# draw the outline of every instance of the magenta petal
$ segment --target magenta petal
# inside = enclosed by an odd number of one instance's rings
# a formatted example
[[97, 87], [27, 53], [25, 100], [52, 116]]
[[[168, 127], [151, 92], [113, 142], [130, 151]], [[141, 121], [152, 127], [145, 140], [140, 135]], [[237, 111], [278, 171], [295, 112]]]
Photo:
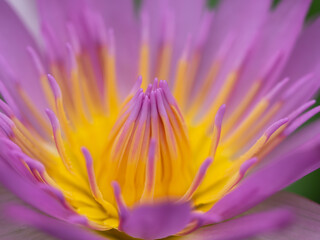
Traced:
[[292, 51], [287, 63], [281, 75], [281, 79], [288, 76], [291, 80], [289, 90], [285, 91], [283, 95], [286, 102], [281, 112], [282, 116], [296, 109], [298, 105], [300, 105], [311, 98], [315, 96], [320, 86], [319, 76], [320, 78], [320, 48], [319, 44], [320, 38], [320, 19], [317, 20], [307, 25], [301, 32]]
[[320, 37], [320, 19], [318, 19], [313, 22], [305, 27], [301, 33], [293, 49], [292, 54], [286, 66], [282, 75], [288, 77], [295, 79], [298, 79], [304, 76], [308, 73], [313, 73], [319, 76], [320, 72], [318, 68], [320, 61], [320, 48], [318, 44]]
[[289, 227], [280, 231], [272, 233], [262, 235], [257, 239], [266, 239], [270, 240], [277, 239], [311, 239], [319, 239], [320, 235], [320, 205], [317, 203], [310, 201], [310, 200], [294, 194], [286, 192], [280, 192], [265, 201], [252, 210], [254, 211], [263, 208], [285, 207], [287, 209], [293, 212], [295, 216], [293, 224]]
[[8, 5], [5, 1], [0, 1], [0, 56], [3, 58], [10, 69], [0, 69], [1, 80], [5, 82], [6, 86], [13, 87], [13, 82], [3, 76], [3, 71], [12, 71], [18, 81], [24, 88], [30, 95], [31, 97], [37, 105], [43, 105], [43, 97], [40, 90], [40, 84], [38, 84], [38, 78], [36, 70], [27, 51], [27, 47], [32, 47], [33, 49], [37, 49], [36, 43], [24, 25], [12, 9]]
[[319, 155], [320, 157], [319, 137], [316, 142], [312, 142], [285, 156], [270, 162], [246, 178], [239, 186], [217, 202], [207, 214], [209, 216], [214, 216], [219, 218], [222, 220], [228, 219], [246, 211], [275, 193], [307, 174], [319, 168], [320, 166]]
[[145, 205], [139, 206], [128, 212], [128, 213], [125, 217], [121, 223], [121, 230], [129, 235], [137, 238], [148, 239], [157, 239], [166, 237], [177, 233], [182, 230], [189, 223], [191, 215], [191, 209], [189, 203], [182, 203], [165, 202], [152, 205]]
[[48, 193], [44, 191], [37, 185], [28, 180], [21, 177], [8, 166], [3, 159], [0, 158], [0, 183], [18, 197], [27, 203], [50, 215], [57, 217], [57, 218], [66, 219], [75, 214], [68, 209], [67, 209], [56, 199]]
[[210, 240], [233, 240], [246, 239], [250, 237], [254, 236], [263, 232], [279, 230], [285, 227], [292, 222], [293, 218], [292, 214], [286, 210], [278, 209], [264, 212], [247, 215], [242, 217], [225, 222], [219, 224], [201, 228], [189, 236], [185, 237], [185, 239]]
[[9, 221], [8, 220], [7, 215], [6, 217], [2, 208], [6, 204], [19, 201], [16, 197], [12, 196], [14, 195], [0, 186], [0, 210], [1, 208], [0, 215], [0, 239], [4, 240], [4, 239], [8, 240], [33, 239], [44, 239], [48, 240], [52, 238], [45, 235], [40, 232], [33, 229], [29, 227]]
[[313, 141], [311, 140], [317, 141], [316, 139], [317, 137], [320, 133], [320, 121], [314, 121], [296, 132], [291, 136], [290, 136], [282, 143], [267, 157], [266, 161], [267, 161], [279, 158], [278, 157], [283, 155], [288, 152], [293, 151], [306, 142]]
[[[229, 73], [238, 70], [249, 50], [251, 49], [256, 37], [267, 17], [269, 12], [271, 1], [267, 0], [256, 1], [254, 0], [240, 0], [236, 1], [228, 0], [220, 1], [220, 5], [217, 9], [210, 29], [210, 33], [204, 49], [202, 63], [199, 68], [198, 79], [205, 79], [208, 72], [211, 67], [214, 60], [223, 61], [220, 71], [216, 79], [216, 86], [220, 86], [212, 89], [210, 96], [209, 96], [205, 105], [210, 104], [223, 84]], [[231, 109], [228, 103], [228, 112]]]
[[[196, 41], [198, 36], [201, 19], [206, 11], [206, 0], [191, 0], [187, 1], [183, 0], [176, 0], [172, 1], [164, 0], [143, 0], [142, 12], [146, 13], [149, 18], [150, 24], [150, 34], [152, 67], [155, 71], [156, 60], [160, 44], [172, 40], [173, 48], [171, 63], [171, 73], [168, 79], [164, 79], [169, 81], [173, 78], [175, 73], [174, 69], [177, 67], [177, 63], [183, 52], [188, 40], [188, 37], [192, 37], [192, 41]], [[169, 37], [164, 33], [169, 27], [172, 31]], [[168, 15], [172, 14], [168, 21]], [[151, 77], [160, 77], [158, 76], [152, 75]], [[169, 21], [169, 25], [165, 26], [165, 25]]]
[[[282, 62], [277, 66], [275, 67], [274, 72], [271, 77], [271, 79], [264, 79], [264, 81], [272, 81], [279, 70], [278, 68], [284, 67], [283, 63], [287, 60], [303, 26], [305, 16], [308, 10], [311, 0], [284, 0], [271, 12], [265, 24], [263, 25], [254, 45], [253, 50], [246, 64], [248, 65], [243, 74], [244, 80], [249, 79], [257, 80], [262, 77], [260, 72], [275, 56], [281, 52], [283, 56]], [[271, 86], [267, 84], [266, 86]]]
[[[238, 86], [236, 87], [232, 97], [232, 105], [229, 104], [229, 109], [235, 109], [240, 99], [245, 97], [248, 90], [253, 83], [257, 81], [261, 81], [264, 82], [262, 91], [265, 93], [275, 86], [278, 82], [289, 75], [285, 74], [279, 79], [279, 75], [283, 69], [286, 63], [293, 56], [290, 56], [291, 52], [303, 26], [304, 20], [310, 4], [310, 0], [284, 0], [279, 3], [273, 11], [269, 11], [268, 16], [265, 22], [261, 27], [258, 34], [249, 51], [243, 66], [241, 75], [238, 81]], [[292, 101], [296, 107], [297, 103], [298, 102]], [[299, 80], [295, 78], [290, 81], [296, 81]], [[295, 59], [300, 58], [300, 56], [296, 56]]]
[[42, 29], [43, 35], [47, 45], [48, 45], [46, 50], [55, 58], [61, 58], [65, 51], [65, 45], [68, 40], [67, 23], [74, 21], [79, 17], [79, 13], [83, 10], [84, 0], [68, 0], [64, 1], [50, 0], [45, 1], [37, 0], [37, 3], [40, 20], [40, 24]]
[[138, 65], [140, 43], [141, 27], [139, 23], [139, 16], [135, 13], [134, 1], [120, 0], [115, 1], [113, 0], [89, 0], [88, 3], [96, 12], [100, 13], [103, 18], [105, 27], [114, 31], [116, 55], [117, 71], [117, 78], [123, 88], [129, 87], [130, 88], [139, 74], [137, 71]]
[[15, 220], [22, 223], [40, 230], [59, 239], [66, 240], [76, 239], [79, 240], [97, 240], [108, 239], [100, 236], [92, 232], [85, 230], [77, 225], [66, 223], [38, 213], [28, 208], [21, 205], [11, 205], [6, 208], [5, 212], [11, 217]]
[[295, 108], [298, 102], [300, 103], [309, 99], [315, 95], [320, 85], [320, 81], [318, 81], [320, 74], [320, 48], [319, 44], [320, 38], [320, 19], [318, 19], [309, 25], [302, 31], [292, 52], [288, 62], [284, 69], [282, 76], [285, 77], [289, 77], [293, 80], [296, 81], [308, 74], [312, 73], [316, 81], [309, 81], [304, 84], [295, 95], [294, 101], [289, 103], [291, 108]]

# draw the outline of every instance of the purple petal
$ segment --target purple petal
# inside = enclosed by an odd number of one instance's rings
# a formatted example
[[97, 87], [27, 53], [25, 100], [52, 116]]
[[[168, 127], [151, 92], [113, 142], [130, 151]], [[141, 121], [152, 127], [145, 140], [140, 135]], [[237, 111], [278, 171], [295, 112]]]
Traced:
[[284, 154], [294, 150], [305, 143], [313, 140], [317, 141], [317, 137], [320, 133], [320, 121], [316, 121], [312, 123], [311, 123], [299, 130], [291, 136], [290, 136], [273, 151], [269, 154], [265, 160], [266, 161], [275, 160], [273, 159], [278, 159], [278, 157], [284, 155]]
[[190, 235], [182, 239], [212, 240], [231, 240], [246, 239], [250, 237], [254, 236], [263, 232], [273, 231], [281, 229], [285, 227], [292, 222], [292, 214], [286, 210], [278, 209], [264, 212], [247, 215], [242, 217], [218, 224], [201, 228]]
[[289, 77], [293, 79], [298, 79], [304, 76], [308, 73], [314, 73], [318, 78], [320, 73], [319, 69], [320, 59], [320, 49], [319, 45], [320, 35], [320, 19], [317, 19], [316, 21], [308, 25], [301, 33], [296, 43], [291, 56], [284, 70], [282, 76]]
[[[151, 53], [152, 69], [155, 70], [156, 60], [160, 45], [161, 44], [167, 41], [173, 40], [172, 44], [173, 48], [172, 57], [170, 67], [171, 73], [168, 79], [164, 79], [170, 81], [174, 76], [177, 63], [182, 54], [183, 51], [188, 40], [188, 35], [196, 38], [191, 40], [196, 41], [199, 30], [199, 27], [206, 8], [206, 0], [188, 0], [190, 1], [180, 0], [169, 1], [167, 0], [147, 0], [143, 2], [142, 11], [148, 16], [150, 23], [150, 35]], [[173, 31], [172, 36], [166, 37], [165, 36], [164, 32], [169, 29], [165, 29], [170, 27]], [[168, 25], [164, 26], [168, 20], [168, 13], [172, 14]], [[155, 72], [153, 72], [151, 78], [160, 76], [155, 76]]]
[[[259, 81], [263, 81], [262, 91], [265, 93], [271, 89], [278, 81], [289, 76], [285, 75], [279, 79], [279, 75], [283, 69], [285, 64], [289, 58], [294, 45], [302, 29], [306, 13], [310, 4], [310, 0], [286, 0], [280, 2], [278, 6], [271, 12], [269, 14], [267, 19], [260, 29], [259, 33], [252, 45], [244, 64], [241, 75], [238, 81], [238, 87], [235, 88], [234, 94], [232, 102], [232, 106], [229, 103], [229, 107], [238, 107], [237, 106], [240, 97], [243, 98], [253, 82]], [[272, 68], [268, 69], [271, 64]], [[276, 62], [276, 64], [272, 64], [272, 62]]]
[[189, 203], [175, 203], [165, 202], [156, 204], [139, 206], [128, 212], [125, 218], [121, 224], [121, 230], [133, 237], [145, 239], [157, 239], [166, 237], [177, 233], [182, 230], [189, 223], [191, 215], [190, 216], [191, 211]]
[[286, 192], [282, 192], [273, 196], [257, 206], [253, 211], [261, 209], [271, 208], [278, 207], [284, 207], [291, 211], [295, 214], [294, 222], [290, 227], [285, 229], [281, 231], [263, 235], [256, 238], [257, 239], [267, 239], [271, 240], [276, 239], [281, 239], [285, 240], [290, 239], [318, 239], [320, 235], [320, 205], [307, 199], [297, 195], [290, 193]]
[[92, 232], [87, 231], [79, 226], [60, 221], [56, 219], [43, 215], [22, 205], [9, 205], [5, 210], [6, 214], [7, 214], [15, 220], [29, 226], [40, 230], [46, 233], [59, 239], [66, 240], [74, 239], [81, 240], [86, 240], [88, 239], [93, 240], [97, 240], [108, 239], [100, 236]]
[[302, 84], [299, 88], [300, 89], [295, 91], [294, 95], [288, 103], [287, 109], [295, 109], [297, 105], [309, 99], [314, 96], [317, 92], [320, 86], [320, 80], [319, 82], [320, 73], [319, 69], [320, 63], [320, 49], [319, 45], [320, 37], [320, 19], [318, 19], [309, 25], [302, 31], [292, 52], [289, 60], [283, 71], [282, 76], [285, 77], [289, 77], [296, 82], [308, 74], [314, 75], [307, 81]]
[[[36, 70], [27, 51], [28, 45], [34, 49], [37, 49], [36, 43], [24, 25], [12, 9], [8, 5], [5, 1], [0, 1], [0, 55], [5, 61], [8, 66], [8, 69], [0, 69], [0, 75], [3, 75], [3, 71], [13, 71], [14, 76], [16, 81], [20, 83], [37, 105], [44, 106], [43, 102], [44, 98], [41, 94], [40, 87]], [[5, 82], [8, 87], [13, 88], [13, 80], [2, 76], [1, 80]]]
[[52, 239], [43, 234], [28, 227], [24, 226], [21, 224], [13, 223], [10, 221], [8, 221], [8, 219], [3, 213], [3, 208], [2, 210], [3, 205], [14, 202], [18, 202], [19, 201], [15, 196], [14, 198], [13, 194], [6, 190], [2, 187], [0, 187], [0, 207], [1, 211], [0, 218], [0, 239], [12, 240], [25, 239]]
[[24, 179], [15, 172], [6, 164], [4, 160], [0, 158], [0, 181], [3, 185], [3, 186], [9, 190], [18, 197], [27, 203], [50, 215], [54, 216], [58, 218], [66, 219], [73, 215], [74, 213], [67, 209], [56, 199], [48, 193], [44, 191], [37, 185], [33, 183], [27, 179]]
[[[255, 1], [251, 0], [245, 0], [237, 1], [228, 0], [224, 1], [221, 1], [220, 5], [217, 10], [209, 38], [207, 49], [204, 53], [206, 57], [211, 54], [215, 55], [219, 52], [221, 47], [223, 46], [223, 42], [227, 39], [229, 34], [234, 34], [237, 41], [237, 46], [234, 46], [235, 50], [237, 49], [237, 54], [233, 51], [233, 55], [238, 55], [236, 63], [241, 59], [248, 49], [248, 47], [257, 33], [265, 19], [269, 10], [270, 5], [270, 1], [268, 0]], [[245, 47], [244, 49], [240, 49], [240, 46]], [[255, 21], [250, 21], [255, 18]], [[246, 32], [245, 36], [242, 34]]]
[[[243, 77], [256, 80], [262, 76], [256, 76], [250, 75], [258, 69], [262, 69], [274, 56], [280, 52], [283, 54], [283, 62], [287, 59], [303, 26], [305, 16], [308, 10], [311, 0], [285, 0], [280, 3], [273, 12], [271, 12], [267, 21], [262, 28], [255, 45], [254, 50], [250, 59], [250, 67], [248, 67], [248, 74]], [[277, 72], [280, 69], [276, 69], [273, 71]], [[270, 81], [272, 79], [265, 79]]]
[[45, 1], [37, 0], [37, 3], [41, 26], [44, 38], [46, 42], [49, 53], [51, 52], [54, 57], [58, 59], [62, 57], [65, 50], [65, 44], [68, 40], [67, 23], [74, 21], [78, 17], [79, 12], [83, 10], [83, 0], [73, 0], [61, 1], [51, 0]]
[[131, 87], [135, 80], [136, 80], [139, 73], [137, 72], [139, 59], [140, 38], [141, 32], [138, 15], [135, 12], [134, 1], [120, 0], [115, 1], [111, 0], [96, 0], [92, 1], [88, 1], [89, 5], [103, 17], [105, 27], [114, 31], [116, 54], [117, 79], [123, 87]]
[[277, 159], [262, 167], [244, 180], [239, 186], [224, 197], [214, 205], [207, 215], [217, 217], [223, 220], [228, 219], [244, 212], [261, 202], [268, 197], [292, 183], [307, 174], [319, 168], [320, 166], [319, 155], [320, 157], [319, 137], [316, 142], [311, 142], [288, 154]]
[[[205, 105], [209, 104], [217, 94], [216, 93], [224, 83], [227, 75], [234, 71], [238, 70], [253, 43], [259, 30], [264, 28], [261, 27], [265, 21], [269, 11], [271, 2], [270, 0], [263, 0], [259, 1], [251, 0], [240, 0], [238, 1], [226, 0], [224, 1], [220, 1], [220, 5], [216, 11], [213, 22], [204, 52], [202, 63], [199, 70], [199, 79], [204, 79], [207, 73], [212, 66], [214, 60], [222, 61], [222, 66], [216, 80], [215, 89], [212, 89], [210, 96], [209, 96]], [[227, 102], [228, 107], [228, 111], [230, 111], [230, 106]], [[256, 19], [253, 22], [252, 19]]]

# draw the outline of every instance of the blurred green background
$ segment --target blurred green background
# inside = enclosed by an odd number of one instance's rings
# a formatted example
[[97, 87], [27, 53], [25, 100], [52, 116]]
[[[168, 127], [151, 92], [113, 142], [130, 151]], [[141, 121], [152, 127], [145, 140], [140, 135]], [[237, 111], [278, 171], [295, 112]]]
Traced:
[[[288, 191], [293, 192], [299, 194], [319, 203], [320, 203], [320, 190], [319, 186], [320, 180], [320, 169], [318, 169], [318, 170], [306, 176], [293, 184], [287, 188]], [[320, 15], [320, 0], [313, 0], [306, 18], [306, 22], [311, 21], [316, 17]], [[219, 3], [222, 0], [208, 0], [208, 6], [209, 8], [213, 8], [217, 7]], [[320, 114], [318, 114], [310, 120], [307, 124], [318, 119], [320, 119]], [[317, 99], [317, 105], [320, 105], [320, 94], [319, 92]], [[282, 0], [274, 0], [274, 6], [275, 6]]]

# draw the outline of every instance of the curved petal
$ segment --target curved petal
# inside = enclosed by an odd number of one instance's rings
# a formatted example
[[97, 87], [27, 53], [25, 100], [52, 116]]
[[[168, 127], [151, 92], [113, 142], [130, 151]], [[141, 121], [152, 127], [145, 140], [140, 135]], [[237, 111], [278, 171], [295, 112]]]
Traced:
[[116, 46], [115, 45], [116, 51], [116, 59], [117, 81], [121, 83], [122, 88], [126, 88], [128, 85], [128, 90], [137, 78], [139, 73], [137, 71], [138, 67], [139, 51], [141, 36], [141, 30], [139, 18], [135, 11], [134, 2], [136, 1], [126, 0], [119, 0], [115, 1], [111, 0], [97, 0], [91, 1], [91, 0], [87, 2], [96, 12], [100, 13], [104, 20], [104, 26], [108, 29], [113, 29]]
[[[117, 1], [107, 0], [72, 0], [60, 1], [54, 0], [44, 1], [38, 0], [38, 6], [41, 18], [41, 22], [44, 27], [44, 36], [48, 43], [55, 51], [53, 58], [59, 60], [63, 59], [65, 48], [65, 42], [70, 41], [68, 35], [67, 24], [73, 23], [78, 37], [81, 42], [90, 53], [93, 61], [97, 60], [95, 49], [97, 42], [97, 35], [102, 34], [95, 32], [98, 24], [100, 28], [107, 28], [101, 31], [113, 30], [115, 39], [117, 79], [120, 83], [124, 82], [122, 88], [127, 88], [128, 82], [133, 83], [136, 79], [138, 75], [137, 70], [138, 64], [140, 35], [141, 35], [139, 20], [134, 10], [134, 1], [128, 0], [121, 0]], [[94, 69], [98, 75], [100, 70]], [[102, 18], [102, 22], [96, 23]]]
[[8, 66], [6, 67], [2, 64], [2, 69], [0, 69], [1, 80], [5, 82], [8, 87], [12, 88], [12, 92], [16, 90], [12, 79], [5, 77], [5, 72], [12, 72], [17, 81], [18, 81], [38, 106], [44, 106], [44, 98], [40, 90], [40, 85], [38, 82], [38, 75], [35, 68], [32, 63], [30, 56], [27, 51], [28, 45], [34, 49], [37, 49], [36, 43], [24, 25], [19, 18], [11, 8], [5, 1], [0, 1], [0, 55], [4, 60]]
[[167, 237], [171, 235], [175, 234], [182, 230], [190, 222], [191, 212], [190, 205], [186, 203], [181, 204], [175, 203], [164, 202], [159, 204], [138, 206], [129, 212], [121, 223], [121, 230], [122, 230], [131, 236], [144, 239], [157, 239]]
[[[0, 218], [0, 226], [1, 224], [0, 233], [0, 239], [8, 239], [12, 240], [25, 239], [42, 239], [55, 240], [48, 236], [41, 233], [32, 229], [21, 224], [14, 223], [10, 221], [8, 221], [8, 219], [3, 213], [3, 211], [1, 211]], [[19, 200], [13, 196], [13, 194], [1, 187], [0, 188], [0, 209], [3, 210], [2, 207], [8, 203], [19, 202]]]
[[39, 23], [38, 14], [37, 12], [35, 0], [24, 1], [14, 0], [4, 0], [7, 1], [9, 5], [11, 5], [13, 9], [17, 12], [18, 16], [20, 16], [22, 21], [23, 21], [27, 28], [30, 32], [34, 38], [36, 42], [41, 43], [41, 39]]
[[293, 109], [299, 104], [309, 99], [315, 95], [320, 87], [320, 83], [319, 79], [320, 75], [320, 49], [319, 45], [320, 37], [320, 19], [318, 19], [314, 22], [309, 24], [301, 33], [286, 65], [282, 73], [282, 77], [290, 77], [294, 82], [302, 78], [308, 74], [313, 74], [313, 79], [306, 82], [302, 85], [295, 97], [292, 101], [288, 102], [286, 109]]
[[146, 14], [149, 18], [150, 26], [149, 33], [150, 31], [150, 40], [152, 69], [153, 71], [151, 77], [164, 77], [157, 75], [156, 71], [157, 65], [156, 67], [158, 55], [162, 46], [160, 45], [172, 44], [172, 53], [170, 61], [169, 74], [165, 80], [167, 80], [171, 83], [176, 72], [177, 63], [190, 39], [188, 37], [197, 38], [199, 27], [206, 8], [206, 0], [191, 0], [187, 1], [181, 0], [175, 0], [171, 1], [165, 0], [148, 0], [143, 1], [142, 12]]
[[15, 172], [6, 164], [4, 159], [0, 158], [0, 183], [18, 197], [27, 203], [50, 215], [54, 216], [58, 218], [66, 219], [71, 217], [74, 213], [64, 207], [61, 203], [48, 193], [44, 191], [38, 186], [27, 179], [24, 179]]
[[[244, 78], [257, 80], [261, 76], [253, 75], [258, 69], [262, 69], [273, 57], [281, 52], [283, 56], [283, 61], [287, 60], [296, 41], [303, 27], [304, 19], [310, 5], [311, 0], [283, 0], [275, 10], [271, 12], [269, 17], [264, 26], [263, 25], [255, 42], [248, 64], [249, 65]], [[274, 69], [275, 73], [279, 71], [278, 69]], [[270, 80], [272, 79], [265, 79], [265, 81]], [[282, 61], [280, 65], [283, 65]]]
[[314, 75], [319, 76], [320, 72], [319, 73], [320, 56], [320, 48], [318, 44], [320, 37], [320, 19], [318, 19], [313, 22], [307, 25], [300, 35], [294, 47], [289, 60], [282, 73], [283, 77], [290, 77], [294, 79], [298, 79], [310, 72], [316, 74]]
[[[257, 1], [249, 0], [243, 0], [237, 1], [228, 0], [222, 1], [217, 9], [214, 17], [213, 22], [207, 42], [204, 48], [202, 63], [199, 69], [198, 79], [205, 79], [213, 65], [215, 60], [221, 66], [217, 75], [214, 79], [215, 83], [214, 86], [210, 85], [211, 91], [204, 105], [204, 110], [210, 104], [220, 90], [228, 76], [230, 74], [235, 72], [238, 73], [244, 59], [251, 47], [257, 35], [267, 18], [271, 3], [269, 0], [261, 0]], [[227, 102], [222, 102], [225, 103], [229, 105]]]
[[289, 225], [292, 221], [292, 214], [286, 210], [279, 209], [252, 214], [251, 214], [218, 224], [205, 227], [201, 228], [188, 236], [181, 238], [188, 240], [188, 239], [207, 240], [231, 240], [246, 239], [264, 232], [276, 231], [285, 227]]
[[217, 217], [222, 220], [228, 219], [244, 212], [266, 199], [268, 197], [292, 183], [307, 174], [319, 168], [320, 164], [319, 155], [320, 157], [319, 137], [317, 141], [308, 143], [296, 150], [265, 165], [250, 175], [233, 190], [214, 205], [207, 214], [208, 216]]
[[5, 210], [6, 213], [16, 221], [21, 222], [21, 223], [40, 230], [50, 235], [62, 240], [68, 240], [72, 239], [85, 240], [89, 239], [92, 240], [99, 240], [108, 239], [100, 236], [92, 232], [90, 232], [76, 225], [71, 224], [64, 222], [58, 220], [41, 214], [34, 211], [24, 206], [20, 205], [9, 205]]
[[317, 137], [320, 133], [320, 121], [315, 121], [303, 127], [291, 135], [286, 139], [269, 154], [264, 161], [265, 162], [273, 161], [279, 157], [280, 156], [282, 156], [287, 153], [293, 151], [306, 142], [313, 141], [317, 141]]
[[37, 0], [38, 12], [39, 12], [40, 22], [44, 39], [48, 45], [47, 47], [54, 48], [50, 50], [55, 52], [53, 57], [60, 58], [65, 50], [65, 44], [68, 40], [67, 25], [69, 21], [75, 20], [78, 16], [79, 12], [83, 10], [84, 6], [83, 0], [75, 1], [77, 0], [68, 0], [64, 1], [52, 0], [45, 1]]
[[[288, 60], [292, 50], [298, 38], [303, 26], [305, 16], [308, 10], [310, 4], [310, 0], [285, 0], [280, 3], [274, 10], [270, 12], [266, 22], [262, 25], [258, 35], [253, 43], [246, 59], [244, 63], [238, 86], [234, 89], [232, 104], [232, 110], [237, 107], [240, 98], [244, 98], [250, 87], [254, 82], [261, 81], [262, 86], [260, 93], [264, 94], [279, 81], [280, 81], [279, 76], [285, 64]], [[270, 64], [276, 60], [276, 64]], [[269, 68], [272, 67], [271, 71], [265, 67]], [[295, 81], [299, 79], [291, 79]], [[286, 74], [284, 77], [288, 77]]]
[[[206, 68], [211, 67], [212, 57], [217, 55], [223, 45], [231, 36], [236, 39], [229, 54], [230, 59], [232, 54], [235, 62], [232, 67], [237, 67], [249, 48], [262, 24], [264, 23], [269, 11], [271, 1], [267, 0], [251, 1], [253, 0], [246, 0], [236, 1], [228, 0], [226, 1], [221, 1], [220, 5], [217, 10], [208, 40], [206, 48], [204, 52], [204, 64]], [[251, 20], [255, 18], [255, 22]]]
[[318, 239], [320, 236], [320, 205], [298, 195], [286, 192], [281, 192], [276, 194], [257, 206], [251, 211], [256, 211], [262, 209], [272, 208], [277, 207], [283, 207], [291, 211], [295, 214], [295, 218], [293, 224], [288, 228], [281, 231], [262, 235], [253, 239], [257, 240], [278, 239], [285, 240], [314, 239]]

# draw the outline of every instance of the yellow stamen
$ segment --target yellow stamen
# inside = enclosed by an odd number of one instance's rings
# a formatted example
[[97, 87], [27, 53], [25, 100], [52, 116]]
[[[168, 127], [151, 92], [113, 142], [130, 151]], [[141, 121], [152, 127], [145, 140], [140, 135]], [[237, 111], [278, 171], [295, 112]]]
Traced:
[[46, 75], [42, 75], [40, 78], [41, 85], [45, 96], [48, 102], [50, 107], [53, 108], [55, 106], [54, 97], [51, 90], [48, 80]]
[[173, 94], [177, 100], [177, 101], [182, 109], [186, 108], [185, 107], [186, 102], [187, 98], [187, 91], [186, 87], [187, 87], [185, 82], [186, 80], [187, 69], [188, 67], [187, 53], [184, 53], [178, 63], [177, 71], [174, 84], [173, 93]]
[[171, 64], [172, 48], [172, 44], [170, 43], [166, 43], [162, 48], [162, 49], [160, 53], [159, 64], [159, 68], [157, 76], [158, 76], [160, 80], [163, 80], [168, 79]]
[[207, 126], [211, 124], [212, 120], [216, 114], [220, 106], [226, 103], [226, 102], [229, 97], [230, 93], [232, 90], [236, 81], [238, 74], [238, 73], [239, 72], [235, 71], [231, 73], [230, 74], [227, 78], [222, 90], [220, 91], [214, 102], [202, 120], [202, 124], [206, 125]]
[[254, 108], [249, 115], [241, 124], [229, 138], [224, 143], [225, 146], [228, 147], [232, 146], [234, 144], [241, 139], [241, 137], [245, 135], [247, 130], [251, 127], [264, 112], [266, 110], [270, 103], [269, 100], [265, 99], [262, 99]]
[[257, 124], [253, 125], [251, 130], [245, 135], [243, 136], [242, 141], [241, 141], [232, 149], [234, 153], [239, 150], [247, 144], [248, 144], [251, 139], [259, 133], [263, 128], [263, 127], [267, 126], [268, 123], [271, 119], [278, 111], [280, 109], [281, 105], [280, 103], [278, 103], [271, 107], [271, 109], [269, 109], [264, 117], [259, 121], [257, 121]]
[[234, 112], [231, 117], [228, 118], [223, 127], [223, 134], [225, 135], [229, 134], [228, 133], [231, 129], [236, 123], [245, 111], [248, 108], [254, 97], [257, 93], [261, 86], [261, 82], [260, 81], [256, 81], [251, 87], [250, 89], [244, 98], [236, 108]]
[[198, 111], [200, 110], [201, 106], [201, 105], [207, 96], [211, 89], [211, 88], [215, 82], [218, 71], [220, 67], [220, 62], [216, 61], [212, 64], [212, 65], [206, 77], [204, 82], [201, 87], [201, 88], [198, 93], [192, 101], [191, 106], [188, 110], [187, 116], [189, 117], [186, 119], [190, 120], [193, 119]]
[[104, 48], [103, 50], [104, 68], [105, 77], [104, 88], [105, 86], [104, 93], [104, 103], [106, 104], [107, 110], [110, 114], [111, 111], [118, 111], [118, 100], [116, 82], [116, 72], [115, 61], [114, 46], [110, 46], [110, 49], [108, 50]]
[[149, 66], [150, 58], [149, 53], [150, 55], [149, 44], [147, 43], [142, 43], [141, 49], [140, 52], [140, 58], [139, 69], [139, 73], [142, 77], [142, 88], [145, 89], [146, 89], [149, 81]]
[[18, 88], [17, 89], [19, 94], [26, 106], [28, 111], [30, 111], [31, 115], [35, 118], [40, 125], [41, 129], [45, 130], [46, 135], [50, 135], [51, 131], [49, 124], [46, 122], [43, 116], [35, 106], [27, 94], [20, 85], [16, 87]]

